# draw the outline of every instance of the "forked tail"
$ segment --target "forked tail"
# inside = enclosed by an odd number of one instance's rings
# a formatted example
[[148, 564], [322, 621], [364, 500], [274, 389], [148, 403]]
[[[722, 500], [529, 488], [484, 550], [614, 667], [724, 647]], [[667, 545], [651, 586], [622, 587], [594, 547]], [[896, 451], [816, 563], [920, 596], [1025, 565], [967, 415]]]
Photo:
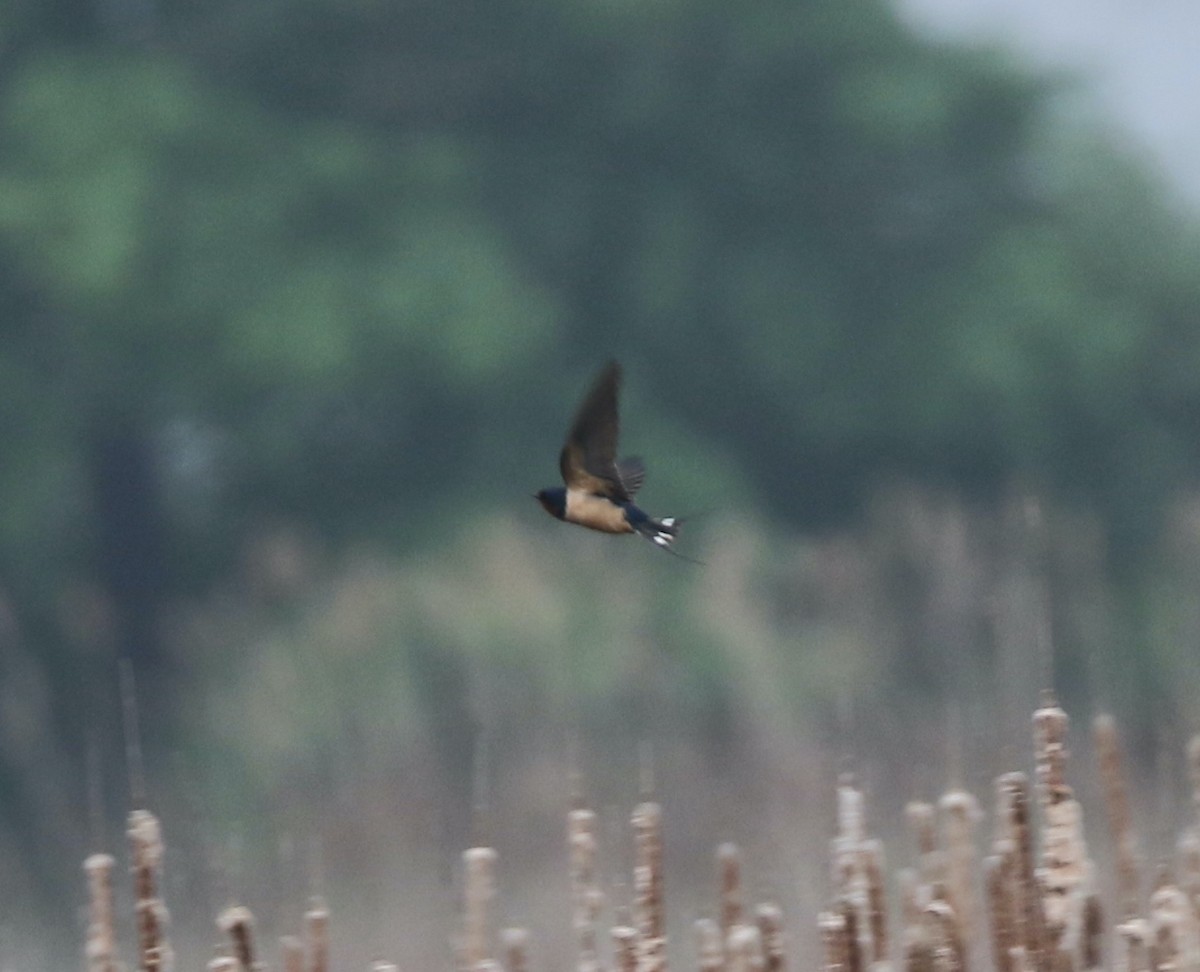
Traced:
[[681, 520], [675, 517], [663, 517], [660, 521], [648, 517], [635, 527], [639, 533], [658, 546], [669, 549], [677, 537]]

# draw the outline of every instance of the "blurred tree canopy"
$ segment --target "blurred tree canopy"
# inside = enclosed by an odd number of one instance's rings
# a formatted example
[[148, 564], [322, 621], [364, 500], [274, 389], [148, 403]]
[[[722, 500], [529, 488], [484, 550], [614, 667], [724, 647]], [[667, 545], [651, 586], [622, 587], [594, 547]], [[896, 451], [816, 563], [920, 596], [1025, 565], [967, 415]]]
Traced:
[[893, 472], [987, 496], [1017, 477], [1101, 510], [1127, 553], [1153, 533], [1165, 498], [1195, 478], [1200, 398], [1200, 253], [1195, 230], [1118, 150], [1073, 125], [1063, 92], [992, 52], [939, 46], [911, 35], [881, 0], [531, 0], [527, 2], [284, 0], [190, 4], [19, 0], [0, 15], [0, 571], [63, 694], [95, 672], [51, 631], [63, 587], [94, 582], [114, 604], [117, 646], [154, 666], [156, 616], [169, 597], [201, 589], [228, 568], [239, 541], [265, 519], [297, 520], [335, 539], [366, 535], [429, 544], [464, 510], [516, 505], [549, 477], [567, 412], [593, 368], [610, 355], [625, 361], [645, 452], [687, 459], [652, 467], [682, 507], [733, 502], [796, 528], [824, 527], [856, 514], [870, 486]]

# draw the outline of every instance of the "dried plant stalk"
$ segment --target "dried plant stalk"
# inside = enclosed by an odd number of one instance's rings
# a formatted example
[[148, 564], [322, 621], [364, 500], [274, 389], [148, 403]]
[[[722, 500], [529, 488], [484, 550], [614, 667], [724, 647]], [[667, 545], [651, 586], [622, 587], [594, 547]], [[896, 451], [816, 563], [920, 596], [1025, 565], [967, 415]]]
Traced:
[[612, 928], [611, 932], [614, 949], [614, 959], [616, 972], [637, 972], [638, 964], [637, 929], [628, 925], [617, 925]]
[[507, 972], [527, 972], [529, 965], [528, 953], [530, 936], [527, 928], [511, 927], [503, 930], [501, 934], [501, 940], [504, 956], [504, 964]]
[[761, 935], [757, 926], [746, 924], [737, 924], [732, 927], [726, 940], [727, 964], [728, 972], [761, 972], [764, 965]]
[[314, 897], [305, 916], [305, 926], [307, 934], [310, 972], [328, 972], [329, 962], [329, 925], [330, 913], [322, 898]]
[[85, 954], [89, 972], [116, 972], [118, 965], [114, 924], [112, 873], [115, 861], [111, 855], [100, 853], [89, 856], [82, 865], [86, 874], [89, 894], [89, 920], [86, 937]]
[[1114, 718], [1102, 713], [1093, 720], [1093, 740], [1096, 747], [1109, 828], [1116, 859], [1118, 896], [1123, 920], [1138, 914], [1140, 897], [1139, 856], [1122, 765], [1123, 761]]
[[498, 853], [491, 847], [473, 847], [463, 853], [465, 873], [464, 900], [464, 945], [466, 966], [471, 969], [491, 957], [491, 905], [496, 892], [495, 871]]
[[847, 972], [850, 965], [850, 940], [844, 914], [834, 911], [822, 911], [817, 918], [825, 956], [824, 972]]
[[1085, 972], [1099, 972], [1104, 966], [1104, 917], [1103, 908], [1099, 895], [1093, 891], [1087, 895], [1084, 909], [1083, 938], [1081, 950], [1081, 964]]
[[975, 829], [981, 815], [978, 803], [973, 796], [963, 790], [953, 790], [943, 795], [939, 802], [943, 817], [943, 831], [945, 835], [945, 871], [947, 895], [964, 940], [969, 942], [975, 939], [977, 920], [973, 881], [976, 868]]
[[238, 964], [236, 960], [231, 956], [216, 956], [207, 963], [208, 972], [237, 972]]
[[375, 960], [371, 966], [371, 972], [399, 972], [397, 965], [385, 960]]
[[599, 967], [597, 945], [599, 916], [602, 909], [603, 897], [597, 885], [596, 876], [597, 843], [595, 831], [596, 821], [595, 812], [578, 806], [568, 813], [568, 843], [573, 906], [573, 925], [577, 940], [577, 967], [580, 972], [595, 972]]
[[647, 801], [638, 805], [632, 816], [632, 824], [635, 835], [635, 862], [633, 880], [634, 889], [635, 925], [639, 932], [639, 972], [659, 972], [667, 968], [662, 839], [662, 810], [657, 802]]
[[775, 903], [763, 902], [756, 909], [756, 920], [761, 936], [765, 972], [785, 972], [787, 965], [786, 937], [784, 933], [782, 911]]
[[725, 968], [725, 954], [721, 931], [717, 922], [710, 918], [700, 918], [694, 924], [699, 972], [722, 972]]
[[1119, 924], [1116, 930], [1121, 937], [1125, 947], [1125, 972], [1149, 972], [1151, 967], [1149, 945], [1151, 936], [1149, 923], [1144, 918], [1131, 918]]
[[918, 869], [922, 880], [930, 890], [930, 895], [935, 898], [944, 897], [944, 862], [937, 845], [934, 806], [924, 801], [911, 801], [905, 808], [906, 819], [913, 834], [918, 854]]
[[253, 916], [247, 908], [239, 906], [227, 908], [219, 917], [217, 923], [219, 928], [230, 936], [233, 950], [233, 956], [243, 972], [250, 972], [254, 966], [253, 929]]
[[890, 946], [887, 919], [887, 907], [885, 887], [885, 861], [882, 841], [874, 838], [862, 841], [860, 856], [866, 893], [867, 919], [873, 950], [873, 962], [887, 961]]
[[996, 841], [997, 852], [984, 860], [986, 898], [991, 934], [993, 963], [996, 972], [1013, 972], [1011, 950], [1018, 945], [1018, 938], [1012, 893], [1015, 852], [1011, 840]]
[[744, 911], [740, 851], [735, 844], [727, 842], [718, 846], [717, 855], [720, 895], [719, 915], [722, 938], [726, 943], [734, 927], [742, 923]]
[[164, 849], [159, 822], [153, 814], [146, 810], [139, 809], [131, 812], [128, 822], [127, 833], [131, 843], [135, 886], [135, 906], [139, 945], [139, 967], [146, 972], [169, 972], [173, 963], [173, 955], [166, 933], [169, 917], [165, 906], [156, 890], [161, 869]]
[[1066, 781], [1067, 748], [1065, 742], [1069, 719], [1048, 690], [1033, 717], [1040, 799], [1043, 817], [1041, 866], [1038, 872], [1044, 918], [1044, 959], [1058, 969], [1078, 954], [1082, 938], [1084, 887], [1090, 878], [1090, 866], [1083, 834], [1081, 809]]
[[936, 972], [965, 972], [965, 950], [960, 926], [952, 907], [946, 900], [935, 899], [925, 908], [925, 914], [930, 933], [932, 948], [933, 966]]
[[1044, 951], [1045, 929], [1040, 886], [1036, 877], [1034, 865], [1034, 843], [1029, 811], [1029, 783], [1024, 773], [1006, 773], [997, 780], [997, 786], [1006, 835], [1013, 843], [1014, 851], [1013, 910], [1025, 959], [1037, 972], [1052, 972], [1045, 963]]
[[298, 937], [289, 935], [280, 938], [281, 961], [283, 972], [304, 972], [304, 945]]
[[1192, 793], [1192, 802], [1195, 815], [1194, 826], [1200, 831], [1200, 732], [1190, 738], [1187, 748], [1187, 755]]
[[1192, 972], [1200, 967], [1200, 930], [1197, 926], [1197, 917], [1186, 894], [1164, 874], [1150, 898], [1150, 918], [1149, 922], [1151, 967], [1156, 970], [1176, 970]]

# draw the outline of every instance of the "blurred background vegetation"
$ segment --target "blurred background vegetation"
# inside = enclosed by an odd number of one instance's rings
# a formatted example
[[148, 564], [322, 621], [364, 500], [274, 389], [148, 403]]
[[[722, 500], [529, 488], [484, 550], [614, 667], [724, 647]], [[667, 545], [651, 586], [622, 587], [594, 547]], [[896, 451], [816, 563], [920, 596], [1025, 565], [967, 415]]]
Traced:
[[[116, 659], [129, 657], [137, 678], [150, 804], [162, 809], [180, 892], [166, 895], [179, 923], [205, 925], [216, 901], [235, 893], [281, 921], [317, 882], [339, 888], [373, 944], [397, 914], [426, 933], [421, 962], [443, 953], [449, 865], [481, 826], [530, 873], [553, 856], [558, 827], [569, 760], [607, 801], [635, 796], [638, 744], [651, 742], [664, 796], [688, 794], [678, 840], [707, 844], [761, 809], [761, 846], [823, 831], [832, 772], [848, 758], [897, 802], [943, 781], [949, 764], [978, 784], [1023, 742], [1052, 639], [1056, 682], [1068, 705], [1115, 707], [1143, 756], [1196, 723], [1200, 662], [1200, 239], [1196, 222], [1115, 143], [1076, 119], [1073, 85], [1020, 68], [1003, 52], [921, 40], [878, 0], [402, 0], [269, 0], [155, 4], [146, 0], [13, 0], [0, 11], [0, 328], [0, 899], [16, 903], [5, 927], [54, 928], [37, 947], [74, 949], [82, 854], [117, 842], [129, 786], [122, 746]], [[660, 515], [705, 511], [682, 542], [704, 568], [550, 522], [528, 496], [554, 480], [561, 436], [586, 383], [609, 356], [625, 364], [624, 446], [649, 460], [645, 505]], [[405, 894], [422, 870], [435, 891]]]

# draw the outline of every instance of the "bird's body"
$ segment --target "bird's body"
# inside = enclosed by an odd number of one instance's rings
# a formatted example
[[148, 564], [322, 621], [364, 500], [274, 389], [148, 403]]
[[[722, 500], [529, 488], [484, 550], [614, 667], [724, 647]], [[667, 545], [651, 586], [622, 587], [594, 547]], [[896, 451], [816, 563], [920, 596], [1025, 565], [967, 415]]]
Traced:
[[535, 495], [545, 510], [558, 519], [598, 531], [613, 534], [638, 533], [668, 551], [678, 532], [677, 518], [654, 519], [634, 504], [633, 499], [644, 479], [645, 471], [641, 459], [627, 458], [618, 462], [615, 457], [619, 427], [617, 405], [620, 370], [616, 362], [610, 362], [600, 374], [579, 409], [560, 455], [560, 470], [565, 486], [544, 488]]

